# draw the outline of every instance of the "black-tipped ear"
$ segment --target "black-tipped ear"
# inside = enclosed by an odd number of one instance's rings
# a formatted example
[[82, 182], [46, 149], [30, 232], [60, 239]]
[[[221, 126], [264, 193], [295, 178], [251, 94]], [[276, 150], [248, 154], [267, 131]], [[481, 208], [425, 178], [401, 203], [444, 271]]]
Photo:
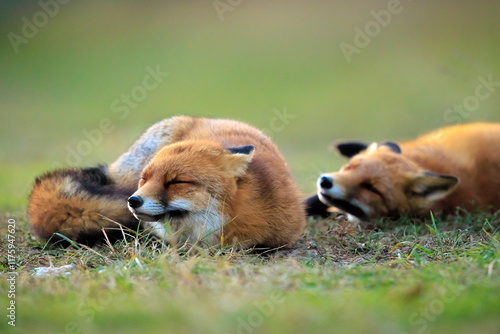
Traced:
[[342, 155], [348, 158], [350, 158], [356, 155], [365, 150], [369, 147], [369, 144], [364, 143], [360, 142], [342, 142], [340, 143], [335, 143], [333, 144], [337, 151]]
[[394, 152], [400, 154], [402, 153], [402, 151], [400, 147], [397, 143], [391, 142], [387, 142], [379, 144], [378, 143], [378, 147], [384, 146], [389, 148]]
[[239, 147], [231, 148], [226, 149], [232, 154], [225, 154], [223, 158], [223, 169], [230, 175], [237, 177], [241, 177], [246, 171], [249, 163], [252, 161], [254, 153], [254, 147], [255, 146], [251, 145]]
[[427, 198], [428, 200], [433, 201], [444, 198], [454, 190], [458, 186], [459, 180], [456, 176], [438, 174], [433, 172], [425, 171], [424, 172], [420, 172], [413, 175], [413, 180], [411, 189], [414, 195], [416, 195]]
[[255, 147], [252, 145], [248, 145], [246, 146], [236, 147], [226, 149], [229, 151], [233, 154], [241, 154], [248, 155], [254, 151]]

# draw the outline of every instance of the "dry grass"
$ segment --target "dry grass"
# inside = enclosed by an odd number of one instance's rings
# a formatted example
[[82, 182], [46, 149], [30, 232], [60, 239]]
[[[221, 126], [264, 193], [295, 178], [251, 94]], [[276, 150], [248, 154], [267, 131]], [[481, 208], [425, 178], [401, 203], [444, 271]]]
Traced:
[[[28, 232], [25, 220], [18, 218], [16, 237], [18, 276], [17, 280], [18, 328], [31, 332], [67, 331], [67, 326], [76, 326], [75, 332], [95, 333], [115, 329], [127, 334], [137, 329], [160, 332], [166, 329], [178, 333], [254, 333], [285, 333], [316, 332], [335, 327], [347, 333], [364, 331], [386, 333], [415, 332], [440, 332], [444, 328], [465, 334], [472, 329], [494, 334], [499, 324], [497, 315], [500, 308], [500, 221], [498, 215], [475, 214], [436, 222], [405, 219], [398, 221], [384, 221], [356, 226], [341, 217], [309, 222], [300, 240], [291, 249], [247, 251], [215, 250], [179, 251], [153, 241], [146, 236], [132, 237], [109, 244], [105, 242], [91, 249], [84, 246], [61, 248], [33, 240]], [[35, 277], [32, 269], [42, 266], [59, 266], [73, 264], [69, 275], [56, 277]], [[1, 269], [6, 272], [6, 237], [1, 242]], [[5, 279], [0, 286], [6, 288]]]

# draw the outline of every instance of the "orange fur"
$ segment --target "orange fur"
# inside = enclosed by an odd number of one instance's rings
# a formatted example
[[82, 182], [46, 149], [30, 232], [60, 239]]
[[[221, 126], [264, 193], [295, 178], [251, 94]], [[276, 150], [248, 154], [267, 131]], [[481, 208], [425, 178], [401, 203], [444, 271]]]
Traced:
[[[223, 243], [227, 245], [236, 243], [241, 246], [262, 245], [273, 247], [288, 245], [294, 242], [303, 229], [305, 222], [304, 212], [299, 193], [282, 155], [271, 141], [259, 131], [245, 124], [227, 120], [219, 120], [197, 119], [184, 135], [181, 141], [165, 147], [155, 156], [142, 172], [143, 179], [139, 184], [139, 188], [134, 195], [153, 202], [152, 206], [159, 203], [166, 207], [171, 203], [180, 203], [190, 208], [183, 218], [165, 216], [167, 221], [171, 219], [174, 234], [185, 234], [183, 240], [195, 241], [201, 239], [211, 245]], [[256, 150], [248, 154], [233, 154], [226, 149], [245, 145], [254, 145]], [[204, 226], [194, 226], [191, 221], [199, 222], [195, 215], [206, 215]]]
[[[159, 217], [151, 217], [131, 209], [138, 218], [147, 218], [156, 227], [169, 222], [175, 235], [172, 239], [183, 236], [192, 242], [202, 239], [209, 244], [237, 244], [241, 246], [262, 245], [271, 247], [289, 245], [295, 241], [305, 225], [305, 215], [299, 192], [282, 155], [270, 139], [258, 130], [248, 125], [234, 121], [177, 116], [159, 122], [146, 131], [133, 146], [108, 168], [92, 169], [66, 169], [47, 174], [37, 179], [30, 197], [28, 215], [31, 227], [36, 236], [47, 240], [55, 233], [60, 233], [73, 240], [88, 242], [101, 237], [103, 228], [118, 227], [102, 217], [110, 218], [130, 228], [136, 228], [139, 222], [127, 208], [127, 199], [136, 189], [139, 195], [160, 201], [165, 207], [175, 199], [182, 199], [176, 205], [190, 205], [189, 212], [173, 211], [165, 212]], [[255, 148], [252, 152], [234, 153], [226, 149], [253, 144]], [[188, 178], [191, 183], [177, 183], [164, 187], [170, 178]], [[148, 182], [141, 181], [141, 172]]]
[[34, 234], [41, 239], [62, 240], [55, 233], [61, 234], [72, 240], [84, 243], [92, 243], [103, 236], [102, 229], [106, 229], [108, 235], [121, 235], [120, 226], [111, 221], [119, 222], [126, 227], [137, 229], [138, 222], [128, 210], [126, 204], [126, 199], [134, 190], [118, 189], [106, 183], [104, 171], [98, 168], [80, 169], [74, 169], [58, 170], [44, 175], [37, 179], [29, 199], [28, 216], [31, 228]]
[[[362, 218], [384, 217], [397, 217], [408, 214], [428, 217], [430, 212], [447, 214], [455, 212], [457, 207], [462, 207], [468, 210], [498, 210], [500, 206], [500, 179], [498, 175], [500, 168], [500, 124], [479, 123], [445, 128], [399, 145], [401, 153], [397, 153], [388, 145], [379, 145], [373, 144], [367, 149], [353, 156], [348, 164], [335, 173], [323, 174], [318, 181], [318, 196], [326, 205], [335, 205]], [[330, 185], [328, 180], [332, 180], [332, 187], [327, 189]]]

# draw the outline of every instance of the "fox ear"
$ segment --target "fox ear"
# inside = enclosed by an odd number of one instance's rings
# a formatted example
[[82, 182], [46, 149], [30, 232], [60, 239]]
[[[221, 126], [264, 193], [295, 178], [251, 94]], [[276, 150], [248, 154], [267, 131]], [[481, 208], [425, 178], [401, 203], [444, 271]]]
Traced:
[[387, 142], [379, 144], [378, 143], [378, 147], [387, 147], [392, 151], [395, 153], [401, 154], [402, 152], [401, 148], [400, 147], [397, 143], [391, 142]]
[[367, 149], [369, 146], [368, 144], [360, 142], [338, 142], [333, 144], [334, 148], [343, 156], [349, 158], [353, 157], [354, 156]]
[[459, 182], [459, 180], [457, 177], [449, 175], [444, 175], [426, 171], [417, 173], [413, 176], [413, 180], [411, 190], [414, 195], [424, 197], [430, 201], [435, 201], [443, 198], [449, 195], [455, 189]]
[[251, 154], [254, 150], [255, 147], [252, 145], [249, 145], [245, 146], [230, 148], [226, 149], [231, 152], [233, 154], [240, 154], [247, 155]]
[[224, 170], [232, 176], [239, 177], [243, 175], [246, 172], [248, 164], [250, 163], [253, 157], [254, 153], [254, 145], [248, 145], [246, 146], [231, 148], [226, 149], [231, 153], [226, 157], [226, 161], [224, 163]]

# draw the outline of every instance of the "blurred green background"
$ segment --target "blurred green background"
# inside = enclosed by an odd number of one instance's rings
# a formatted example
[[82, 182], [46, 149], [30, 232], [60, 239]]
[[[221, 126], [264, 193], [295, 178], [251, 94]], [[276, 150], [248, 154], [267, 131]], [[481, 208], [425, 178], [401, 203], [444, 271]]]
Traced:
[[[379, 11], [388, 9], [389, 1], [350, 2], [342, 1], [70, 1], [66, 4], [45, 0], [50, 6], [45, 9], [36, 1], [2, 1], [0, 15], [0, 159], [0, 210], [12, 212], [24, 211], [33, 178], [57, 165], [75, 164], [68, 160], [69, 152], [81, 149], [80, 159], [72, 159], [79, 167], [112, 162], [152, 123], [176, 114], [237, 119], [263, 129], [278, 126], [270, 133], [285, 154], [303, 192], [312, 192], [319, 172], [336, 170], [343, 161], [329, 150], [329, 144], [336, 139], [395, 140], [409, 138], [438, 127], [464, 122], [483, 121], [500, 121], [500, 87], [495, 87], [490, 96], [462, 115], [450, 108], [467, 100], [471, 102], [482, 76], [500, 83], [500, 1], [402, 1], [390, 20]], [[139, 93], [148, 68], [170, 73], [127, 114], [114, 112], [113, 105], [124, 94]], [[88, 148], [86, 133], [95, 133], [103, 119], [109, 119], [113, 127]], [[348, 62], [341, 48], [343, 42], [355, 47], [361, 45]], [[283, 123], [275, 121], [277, 111], [294, 116]], [[369, 41], [358, 34], [369, 28]], [[383, 25], [375, 22], [375, 16], [383, 17]]]

